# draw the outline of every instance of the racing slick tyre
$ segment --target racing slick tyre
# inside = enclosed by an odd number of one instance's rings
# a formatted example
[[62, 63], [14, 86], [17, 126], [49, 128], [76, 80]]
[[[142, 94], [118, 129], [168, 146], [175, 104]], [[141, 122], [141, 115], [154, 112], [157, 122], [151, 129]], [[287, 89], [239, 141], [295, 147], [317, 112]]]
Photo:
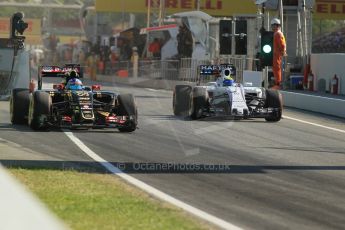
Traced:
[[266, 121], [277, 122], [281, 119], [282, 115], [283, 106], [282, 97], [281, 93], [279, 91], [275, 90], [268, 89], [267, 91], [266, 89], [266, 108], [270, 108], [277, 109], [269, 116], [265, 117], [265, 119]]
[[174, 115], [179, 116], [189, 116], [191, 115], [192, 103], [192, 93], [193, 89], [192, 86], [188, 85], [176, 85], [174, 90], [173, 101], [173, 109]]
[[119, 104], [117, 116], [128, 116], [129, 118], [124, 127], [120, 127], [118, 128], [120, 132], [132, 132], [136, 130], [138, 121], [138, 116], [136, 104], [134, 98], [135, 97], [131, 94], [122, 94], [118, 96], [118, 100]]
[[32, 96], [31, 101], [30, 99], [29, 113], [28, 122], [30, 127], [34, 130], [44, 130], [48, 128], [48, 126], [46, 123], [48, 116], [50, 116], [52, 104], [51, 96], [47, 92], [39, 91], [35, 91]]
[[208, 94], [206, 88], [200, 87], [194, 87], [193, 90], [193, 101], [192, 105], [193, 105], [191, 117], [193, 119], [199, 119], [201, 118], [203, 114], [203, 110], [208, 107]]
[[29, 94], [30, 94], [29, 89], [17, 88], [16, 88], [12, 90], [12, 92], [10, 100], [10, 113], [11, 123], [14, 124], [27, 124], [27, 119], [29, 108], [30, 99]]

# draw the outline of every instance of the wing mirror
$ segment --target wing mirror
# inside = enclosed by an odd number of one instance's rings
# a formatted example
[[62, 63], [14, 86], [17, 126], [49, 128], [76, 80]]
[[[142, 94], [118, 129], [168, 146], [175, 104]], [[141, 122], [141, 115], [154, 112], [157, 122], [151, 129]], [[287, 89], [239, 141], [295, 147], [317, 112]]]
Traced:
[[96, 91], [101, 90], [101, 86], [99, 85], [92, 85], [92, 91]]
[[53, 89], [59, 90], [63, 90], [64, 89], [64, 85], [62, 84], [54, 84], [53, 87]]

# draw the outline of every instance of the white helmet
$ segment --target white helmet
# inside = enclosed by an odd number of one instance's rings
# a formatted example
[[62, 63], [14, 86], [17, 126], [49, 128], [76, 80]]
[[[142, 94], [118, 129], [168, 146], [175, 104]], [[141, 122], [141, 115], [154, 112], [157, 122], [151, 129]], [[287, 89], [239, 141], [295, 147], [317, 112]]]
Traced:
[[281, 23], [279, 19], [277, 18], [273, 18], [271, 21], [271, 25], [278, 24], [276, 25], [281, 25]]

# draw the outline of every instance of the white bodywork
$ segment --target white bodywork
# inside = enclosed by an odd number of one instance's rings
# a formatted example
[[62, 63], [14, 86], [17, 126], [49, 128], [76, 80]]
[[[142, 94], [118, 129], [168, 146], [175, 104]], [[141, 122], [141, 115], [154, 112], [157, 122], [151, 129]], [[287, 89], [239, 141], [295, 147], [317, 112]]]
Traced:
[[227, 112], [232, 115], [236, 115], [241, 116], [245, 115], [245, 111], [249, 111], [246, 101], [245, 94], [249, 94], [254, 95], [261, 98], [263, 97], [263, 92], [262, 88], [258, 87], [244, 87], [239, 83], [235, 83], [231, 86], [223, 86], [223, 82], [226, 76], [225, 74], [226, 70], [225, 68], [215, 82], [208, 82], [205, 87], [211, 96], [210, 99], [210, 106], [216, 108], [220, 106], [225, 101], [229, 101], [229, 106], [230, 111], [221, 111], [223, 112]]
[[257, 97], [262, 98], [263, 96], [263, 88], [261, 87], [243, 87], [245, 93], [248, 94], [246, 93], [254, 95], [254, 93]]
[[[229, 86], [225, 87], [221, 86], [222, 87], [216, 86], [218, 87], [213, 88], [213, 97], [211, 100], [211, 105], [218, 105], [224, 102], [225, 96], [225, 95], [228, 96], [229, 103], [230, 107], [230, 112], [233, 113], [233, 111], [236, 111], [236, 115], [243, 115], [245, 110], [249, 111], [248, 110], [248, 106], [247, 108], [243, 87], [239, 84], [235, 84], [234, 86]], [[207, 90], [210, 91], [212, 90]]]

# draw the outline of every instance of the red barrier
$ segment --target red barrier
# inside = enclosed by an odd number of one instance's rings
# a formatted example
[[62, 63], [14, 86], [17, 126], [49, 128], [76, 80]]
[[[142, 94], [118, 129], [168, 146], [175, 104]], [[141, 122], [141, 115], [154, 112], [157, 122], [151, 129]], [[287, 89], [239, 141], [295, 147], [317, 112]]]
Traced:
[[128, 71], [126, 70], [119, 70], [117, 73], [118, 76], [121, 77], [128, 77]]

